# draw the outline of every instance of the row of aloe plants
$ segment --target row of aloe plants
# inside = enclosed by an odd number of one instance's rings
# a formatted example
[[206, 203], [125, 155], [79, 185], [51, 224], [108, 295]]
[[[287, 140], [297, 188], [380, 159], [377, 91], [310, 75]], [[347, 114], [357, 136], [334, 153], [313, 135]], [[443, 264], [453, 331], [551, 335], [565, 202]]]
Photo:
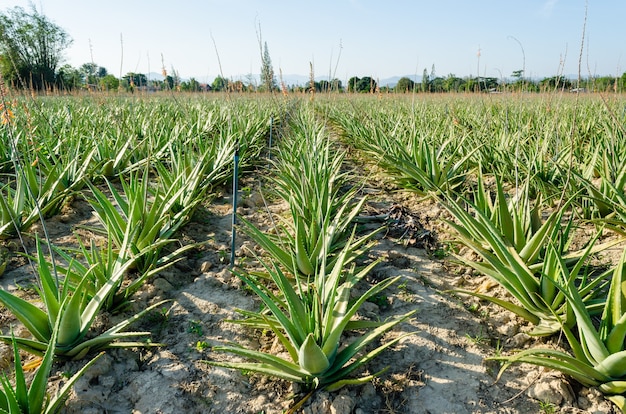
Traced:
[[[476, 252], [478, 261], [455, 255], [458, 261], [493, 279], [509, 293], [514, 300], [471, 291], [455, 291], [491, 301], [513, 312], [533, 325], [531, 335], [546, 336], [563, 333], [569, 345], [569, 352], [538, 347], [494, 359], [504, 362], [502, 370], [516, 362], [527, 362], [559, 370], [588, 386], [596, 386], [625, 413], [626, 405], [626, 311], [623, 299], [626, 295], [624, 256], [607, 271], [599, 272], [589, 264], [590, 256], [623, 242], [625, 219], [626, 152], [623, 147], [624, 123], [617, 118], [620, 102], [550, 96], [544, 102], [487, 98], [490, 102], [454, 100], [406, 102], [402, 112], [393, 105], [386, 106], [363, 101], [351, 102], [352, 110], [322, 105], [320, 110], [328, 112], [348, 145], [362, 150], [394, 180], [399, 188], [415, 192], [418, 196], [438, 198], [453, 218], [448, 223], [454, 234], [454, 240]], [[596, 233], [582, 246], [573, 247], [574, 234], [584, 222], [596, 226]], [[616, 236], [602, 243], [597, 241], [610, 229]], [[601, 321], [599, 326], [592, 321], [599, 317]]]
[[[411, 333], [404, 334], [377, 346], [370, 346], [386, 332], [412, 316], [412, 312], [383, 321], [358, 321], [352, 320], [365, 301], [394, 284], [399, 278], [389, 278], [374, 285], [356, 299], [352, 299], [351, 292], [377, 264], [377, 260], [359, 261], [373, 245], [376, 232], [359, 234], [353, 221], [360, 213], [365, 200], [359, 197], [359, 184], [353, 173], [346, 170], [344, 163], [346, 152], [337, 146], [323, 121], [318, 119], [311, 106], [303, 105], [293, 111], [283, 127], [267, 176], [268, 193], [285, 201], [290, 208], [285, 216], [272, 216], [273, 229], [260, 229], [250, 222], [242, 219], [243, 230], [267, 253], [259, 258], [263, 271], [249, 271], [237, 268], [234, 273], [261, 299], [263, 306], [259, 311], [240, 311], [243, 318], [232, 321], [249, 327], [273, 332], [288, 356], [283, 357], [234, 345], [216, 346], [213, 351], [237, 354], [255, 362], [207, 362], [213, 365], [261, 373], [301, 384], [307, 393], [291, 410], [299, 408], [315, 390], [324, 389], [334, 391], [346, 385], [366, 383], [379, 374], [363, 374], [358, 371], [370, 360]], [[357, 335], [348, 340], [344, 333], [357, 330]], [[354, 377], [355, 371], [362, 376]]]
[[251, 165], [266, 145], [269, 111], [260, 111], [255, 102], [174, 102], [167, 100], [129, 100], [85, 103], [74, 99], [43, 99], [35, 101], [15, 99], [8, 121], [0, 127], [1, 165], [1, 233], [4, 238], [27, 237], [30, 226], [40, 220], [44, 229], [47, 218], [59, 212], [65, 202], [76, 197], [84, 198], [90, 205], [101, 225], [88, 229], [104, 237], [105, 243], [85, 243], [77, 236], [79, 246], [75, 249], [60, 248], [36, 237], [36, 252], [29, 258], [35, 271], [34, 289], [43, 307], [7, 291], [0, 289], [0, 301], [25, 327], [32, 337], [16, 337], [9, 333], [0, 337], [18, 349], [43, 357], [34, 381], [27, 388], [20, 362], [16, 357], [15, 382], [1, 378], [4, 392], [0, 394], [0, 411], [15, 413], [55, 412], [59, 410], [73, 383], [96, 359], [89, 361], [53, 399], [46, 399], [46, 384], [54, 359], [80, 359], [113, 347], [161, 346], [146, 340], [151, 332], [128, 332], [127, 327], [164, 302], [155, 303], [100, 333], [91, 330], [95, 319], [102, 310], [121, 313], [132, 300], [134, 295], [148, 279], [177, 260], [193, 246], [179, 246], [177, 233], [191, 218], [196, 207], [212, 197], [233, 174], [232, 159], [237, 149], [243, 169]]
[[[237, 146], [242, 156], [243, 168], [262, 151], [269, 126], [266, 121], [271, 115], [269, 107], [262, 108], [253, 102], [230, 102], [222, 107], [215, 102], [180, 102], [171, 100], [80, 102], [72, 98], [57, 100], [19, 100], [14, 103], [11, 122], [0, 131], [0, 194], [0, 236], [8, 237], [25, 230], [38, 220], [39, 213], [46, 217], [56, 214], [67, 198], [84, 188], [87, 182], [99, 183], [104, 178], [115, 181], [120, 176], [148, 167], [151, 175], [156, 174], [165, 191], [170, 191], [169, 186], [190, 187], [179, 196], [177, 208], [189, 205], [191, 199], [200, 198], [225, 182], [232, 173], [232, 156]], [[18, 162], [20, 174], [15, 173]]]

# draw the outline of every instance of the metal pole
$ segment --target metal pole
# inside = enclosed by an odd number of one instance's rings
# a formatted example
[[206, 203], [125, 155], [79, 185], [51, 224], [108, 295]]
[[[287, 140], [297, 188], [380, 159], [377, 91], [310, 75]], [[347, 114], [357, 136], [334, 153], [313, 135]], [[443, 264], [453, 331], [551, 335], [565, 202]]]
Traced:
[[270, 117], [270, 126], [269, 135], [268, 154], [268, 159], [271, 160], [272, 139], [273, 125], [273, 117]]
[[239, 149], [239, 143], [237, 142], [234, 155], [234, 163], [233, 186], [232, 188], [233, 198], [232, 229], [231, 246], [231, 256], [230, 263], [231, 269], [235, 264], [235, 257], [236, 235], [236, 228], [237, 220], [236, 216], [237, 212], [238, 196], [238, 183]]

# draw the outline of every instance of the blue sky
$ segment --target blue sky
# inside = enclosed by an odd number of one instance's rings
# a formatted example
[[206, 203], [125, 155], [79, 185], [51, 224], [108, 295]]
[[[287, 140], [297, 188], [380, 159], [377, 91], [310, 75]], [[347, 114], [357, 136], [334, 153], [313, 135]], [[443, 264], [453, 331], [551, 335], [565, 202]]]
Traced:
[[[130, 72], [160, 72], [163, 64], [169, 73], [173, 68], [183, 77], [194, 77], [202, 82], [211, 81], [221, 72], [227, 77], [245, 79], [246, 74], [260, 72], [261, 54], [257, 37], [260, 25], [263, 42], [267, 42], [275, 73], [308, 75], [311, 62], [317, 76], [332, 76], [345, 80], [352, 76], [370, 76], [381, 79], [393, 76], [421, 75], [425, 67], [430, 73], [434, 64], [436, 75], [476, 76], [509, 77], [513, 71], [525, 68], [527, 76], [539, 77], [577, 73], [585, 15], [585, 0], [428, 0], [317, 0], [184, 0], [172, 1], [106, 0], [33, 0], [36, 7], [70, 34], [74, 42], [66, 54], [66, 62], [76, 67], [92, 60], [116, 76]], [[620, 75], [626, 71], [626, 0], [589, 0], [581, 74]], [[29, 0], [0, 0], [0, 12], [15, 6], [29, 7]]]

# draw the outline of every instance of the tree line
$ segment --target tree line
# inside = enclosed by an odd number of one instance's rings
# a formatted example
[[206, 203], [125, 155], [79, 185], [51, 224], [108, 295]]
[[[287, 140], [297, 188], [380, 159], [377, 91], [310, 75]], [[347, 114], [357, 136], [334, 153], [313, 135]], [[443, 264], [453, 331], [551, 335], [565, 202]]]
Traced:
[[174, 69], [169, 75], [163, 67], [162, 79], [151, 79], [145, 74], [131, 72], [119, 78], [109, 73], [107, 69], [92, 62], [86, 63], [77, 68], [62, 63], [62, 54], [72, 43], [71, 37], [61, 28], [31, 6], [31, 10], [27, 11], [20, 7], [15, 7], [0, 14], [0, 74], [8, 85], [18, 89], [31, 89], [40, 90], [53, 88], [70, 91], [76, 90], [131, 91], [213, 91], [248, 92], [252, 91], [317, 92], [386, 93], [500, 92], [513, 91], [533, 92], [552, 91], [626, 91], [626, 72], [620, 77], [588, 77], [579, 82], [562, 76], [553, 76], [538, 80], [525, 77], [523, 70], [515, 70], [509, 79], [490, 77], [459, 77], [451, 73], [444, 77], [436, 76], [434, 64], [430, 73], [425, 68], [419, 82], [408, 77], [401, 77], [395, 85], [379, 85], [377, 80], [369, 76], [362, 77], [352, 76], [345, 87], [339, 79], [317, 81], [312, 78], [306, 85], [287, 85], [277, 82], [266, 42], [263, 46], [262, 51], [260, 82], [252, 75], [248, 75], [245, 80], [232, 80], [219, 75], [209, 84], [202, 84], [194, 78], [182, 80]]

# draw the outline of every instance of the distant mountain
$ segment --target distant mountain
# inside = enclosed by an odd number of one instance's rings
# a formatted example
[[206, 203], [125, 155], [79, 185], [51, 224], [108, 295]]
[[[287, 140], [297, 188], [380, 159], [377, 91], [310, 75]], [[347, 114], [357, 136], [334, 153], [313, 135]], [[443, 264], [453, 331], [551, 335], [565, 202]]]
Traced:
[[395, 86], [402, 77], [400, 76], [394, 76], [389, 78], [379, 79], [377, 80], [379, 88], [380, 87], [386, 87], [384, 86], [391, 88], [395, 87]]
[[[282, 81], [288, 86], [294, 85], [297, 86], [303, 86], [309, 84], [310, 80], [309, 76], [294, 74], [286, 74], [288, 75], [283, 74]], [[277, 74], [277, 82], [281, 83], [280, 82], [280, 78]], [[322, 78], [316, 78], [316, 80], [322, 79]], [[325, 76], [323, 79], [327, 79]]]
[[383, 86], [395, 87], [400, 78], [404, 78], [404, 77], [409, 79], [416, 83], [421, 83], [422, 81], [422, 76], [413, 74], [411, 75], [404, 75], [400, 77], [395, 77], [387, 79], [383, 82], [383, 80], [380, 81], [380, 85]]
[[164, 80], [164, 76], [161, 73], [151, 72], [145, 75], [147, 76], [148, 80], [157, 81], [162, 81]]

